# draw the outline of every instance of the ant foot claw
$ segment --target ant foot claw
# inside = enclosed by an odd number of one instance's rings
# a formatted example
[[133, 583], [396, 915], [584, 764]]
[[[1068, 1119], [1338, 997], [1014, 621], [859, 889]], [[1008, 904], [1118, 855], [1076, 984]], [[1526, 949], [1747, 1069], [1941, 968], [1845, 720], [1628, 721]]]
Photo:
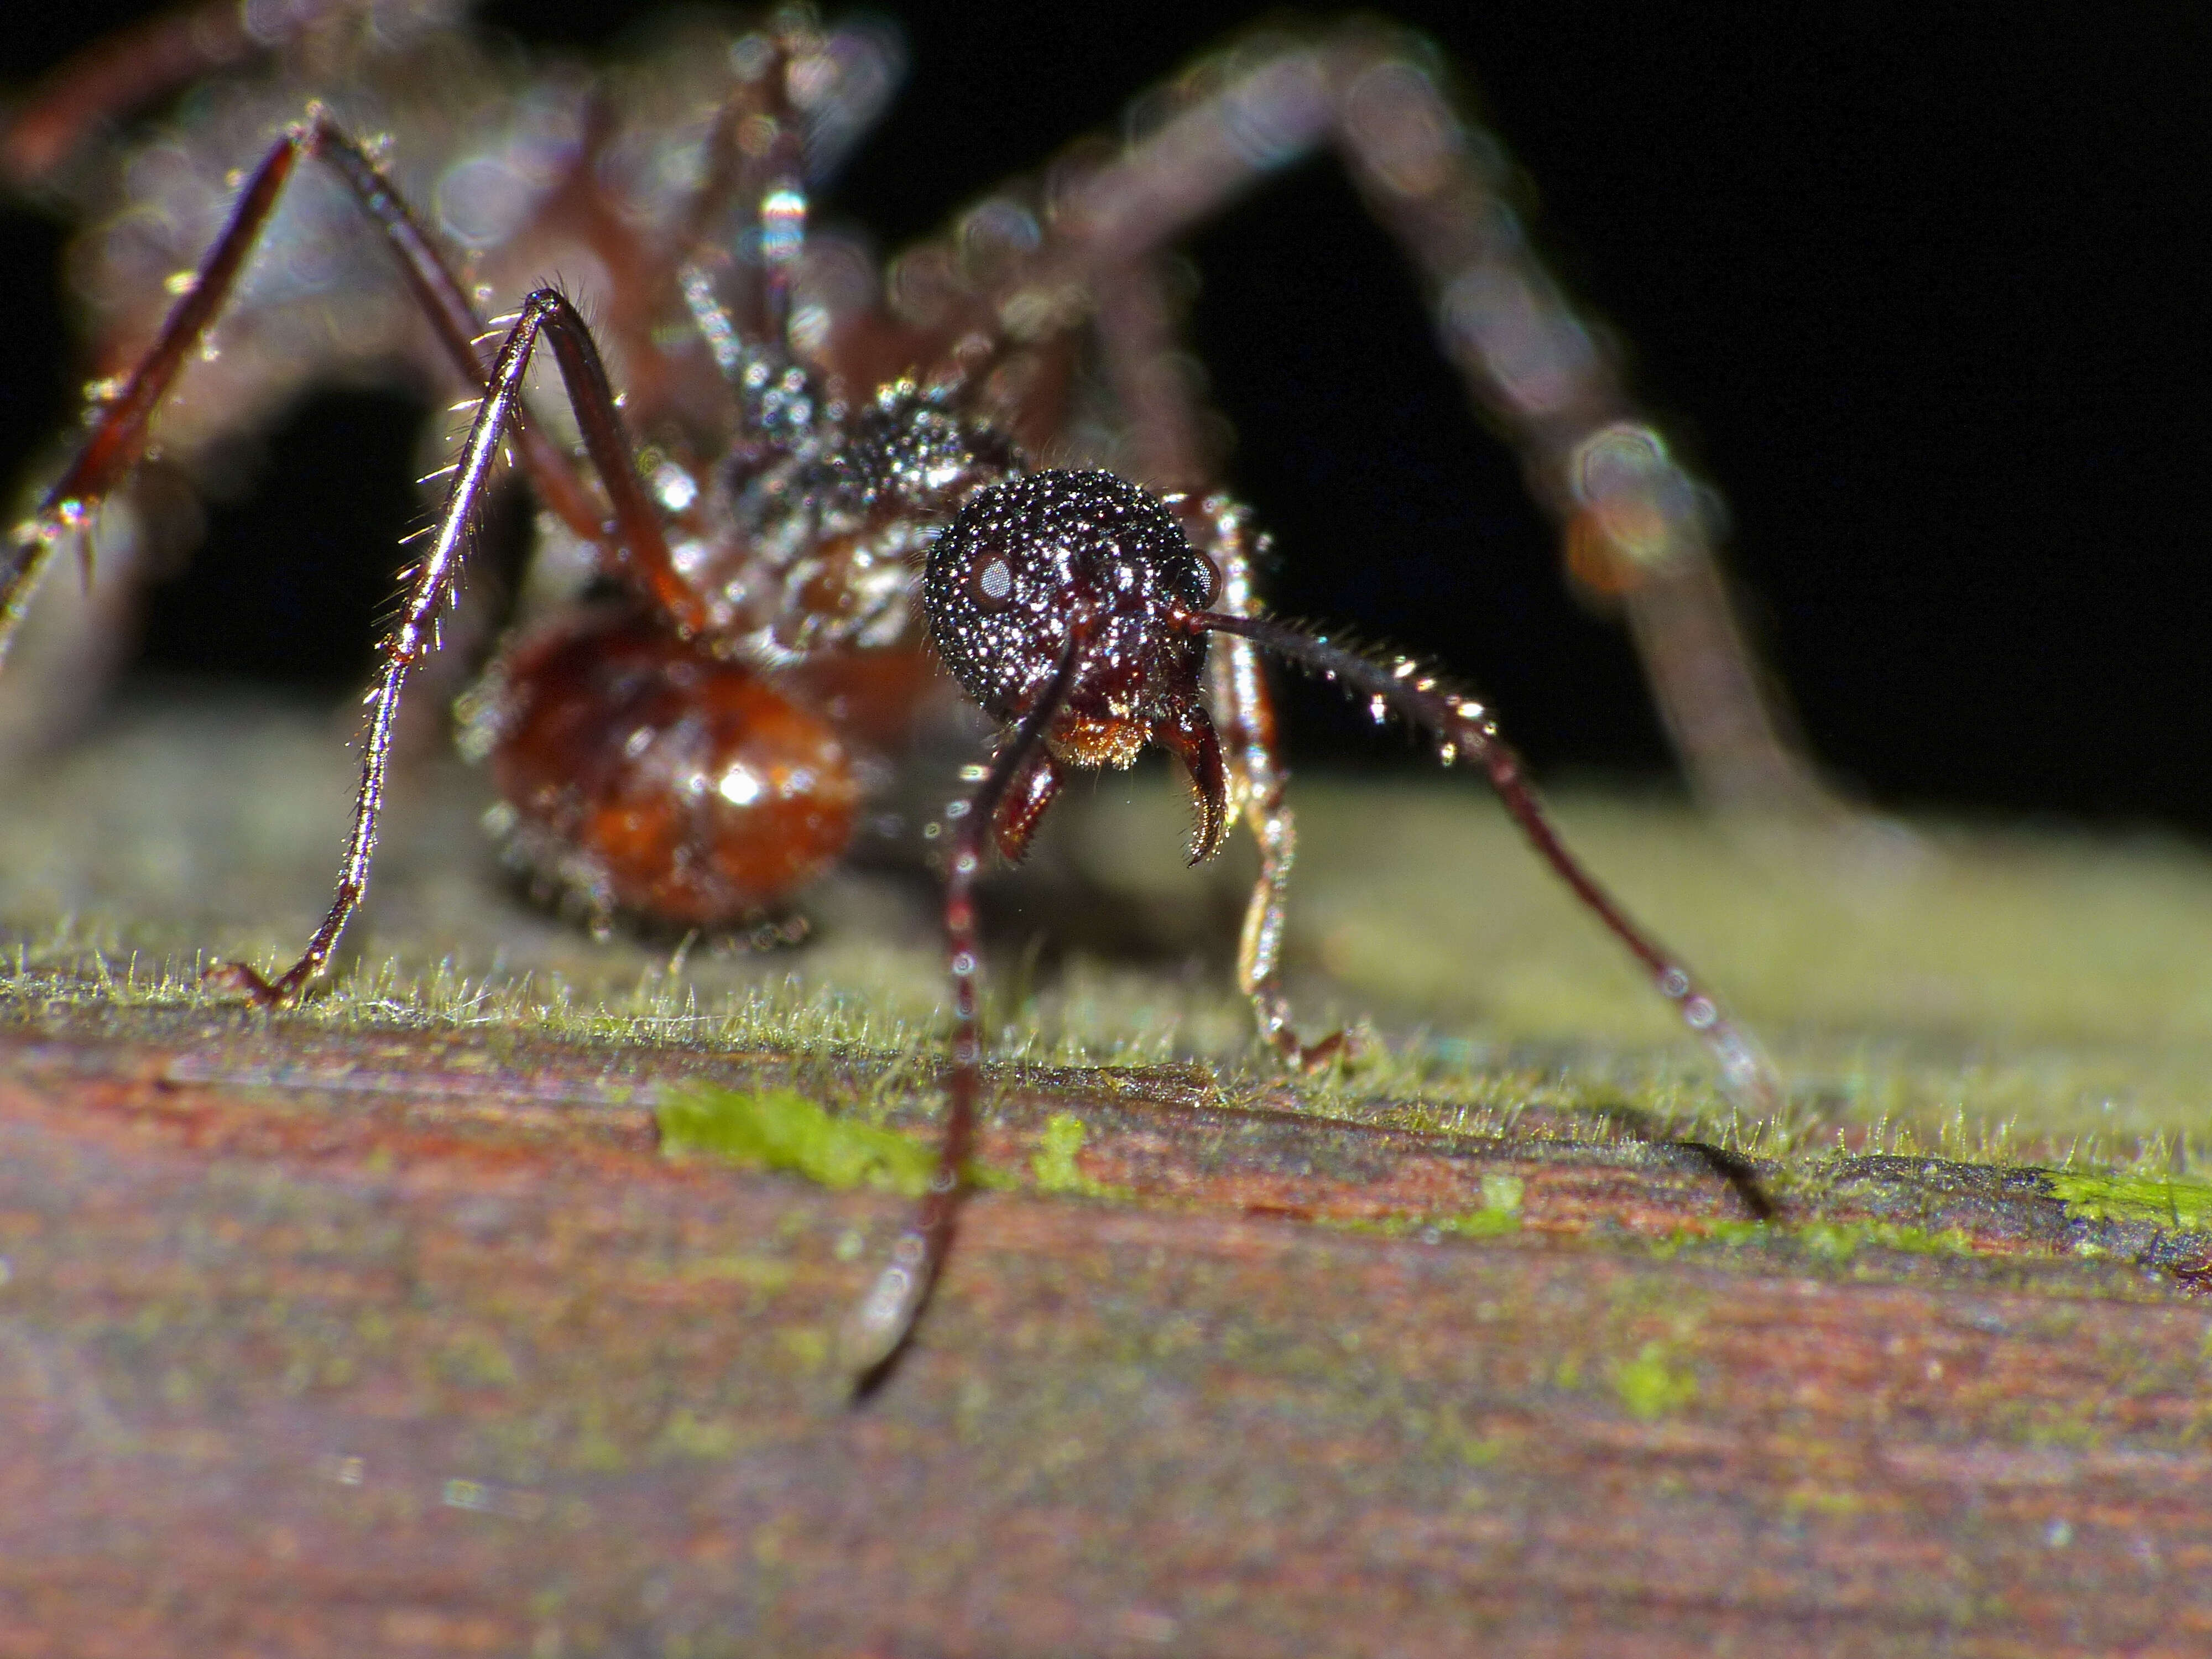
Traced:
[[1339, 1059], [1356, 1059], [1367, 1047], [1359, 1031], [1341, 1029], [1312, 1044], [1302, 1043], [1294, 1032], [1285, 1029], [1277, 1037], [1277, 1045], [1286, 1063], [1298, 1072], [1310, 1073], [1322, 1070]]
[[204, 971], [200, 981], [204, 988], [240, 992], [259, 1008], [278, 1008], [292, 1001], [296, 988], [289, 983], [289, 975], [271, 982], [246, 963], [234, 961], [212, 966]]

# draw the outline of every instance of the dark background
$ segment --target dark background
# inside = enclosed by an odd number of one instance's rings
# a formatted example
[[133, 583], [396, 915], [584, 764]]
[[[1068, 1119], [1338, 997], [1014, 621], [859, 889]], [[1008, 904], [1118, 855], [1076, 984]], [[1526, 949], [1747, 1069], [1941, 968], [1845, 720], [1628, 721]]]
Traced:
[[[2212, 190], [2212, 25], [2181, 9], [1875, 6], [1669, 9], [1550, 3], [1405, 8], [1456, 60], [1540, 193], [1540, 230], [1568, 283], [1633, 345], [1636, 383], [1727, 496], [1735, 520], [1730, 560], [1814, 750], [1838, 777], [1879, 804], [2160, 823], [2212, 833], [2212, 707], [2199, 641], [2211, 618], [2212, 271], [2201, 257]], [[1510, 459], [1468, 412], [1397, 256], [1325, 162], [1279, 179], [1198, 239], [1197, 344], [1241, 439], [1231, 471], [1283, 544], [1277, 604], [1440, 653], [1494, 699], [1539, 767], [1661, 771], [1667, 760], [1623, 634], [1577, 609]], [[1207, 4], [1147, 9], [1027, 3], [909, 13], [910, 79], [886, 123], [832, 191], [825, 211], [871, 224], [888, 248], [930, 230], [998, 177], [1033, 165], [1253, 14]], [[320, 404], [278, 440], [264, 494], [218, 519], [210, 552], [161, 604], [149, 653], [159, 665], [258, 674], [338, 690], [359, 673], [416, 501], [408, 481], [411, 413], [386, 399]], [[17, 211], [0, 216], [0, 465], [11, 473], [70, 404], [53, 271], [59, 228]], [[0, 85], [16, 83], [144, 7], [83, 4], [0, 30]], [[637, 10], [542, 0], [489, 8], [497, 23], [565, 46], [596, 46]], [[1298, 753], [1346, 752], [1368, 738], [1302, 702]]]

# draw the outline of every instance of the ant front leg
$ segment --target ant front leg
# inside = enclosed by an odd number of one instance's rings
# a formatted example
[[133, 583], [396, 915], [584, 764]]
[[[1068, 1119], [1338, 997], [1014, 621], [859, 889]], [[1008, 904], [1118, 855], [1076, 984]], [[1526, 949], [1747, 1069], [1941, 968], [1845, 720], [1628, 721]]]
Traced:
[[[1159, 260], [1157, 257], [1098, 276], [1096, 325], [1103, 361], [1127, 421], [1126, 445], [1139, 478], [1171, 504], [1193, 545], [1210, 559], [1218, 580], [1213, 605], [1236, 616], [1261, 614], [1256, 560], [1264, 545], [1243, 507], [1219, 490], [1204, 435], [1206, 409], [1176, 359], [1178, 342]], [[1279, 980], [1290, 878], [1295, 855], [1296, 835], [1273, 696], [1258, 648], [1233, 635], [1215, 641], [1208, 659], [1209, 699], [1227, 766], [1230, 815], [1247, 823], [1261, 865], [1242, 927], [1237, 969], [1239, 988], [1250, 1001], [1261, 1036], [1283, 1062], [1297, 1070], [1316, 1069], [1345, 1051], [1352, 1039], [1340, 1030], [1309, 1044], [1298, 1033]]]
[[240, 963], [216, 971], [218, 977], [267, 1006], [289, 1004], [322, 971], [344, 926], [365, 895], [376, 843], [395, 721], [409, 671], [435, 643], [436, 613], [453, 592], [471, 523], [489, 485], [505, 439], [514, 432], [533, 349], [541, 334], [550, 337], [587, 453], [614, 507], [613, 520], [602, 532], [627, 556], [617, 566], [647, 597], [660, 600], [662, 574], [680, 590], [664, 608], [679, 631], [694, 632], [705, 623], [705, 604], [675, 573], [662, 530], [638, 480], [602, 361], [580, 313], [559, 291], [543, 288], [527, 296], [498, 354], [454, 473], [428, 551], [413, 570], [400, 615], [379, 647], [382, 663], [373, 690], [356, 811], [333, 904], [300, 959], [274, 981]]
[[[1232, 635], [1217, 641], [1209, 654], [1209, 691], [1227, 761], [1234, 808], [1247, 822], [1259, 854], [1260, 867], [1243, 923], [1237, 960], [1238, 984], [1252, 1004], [1261, 1036], [1285, 1064], [1300, 1070], [1317, 1069], [1352, 1047], [1354, 1038], [1340, 1030], [1309, 1045], [1299, 1037], [1279, 978], [1290, 879], [1295, 856], [1295, 821], [1290, 808], [1273, 698], [1259, 651], [1250, 641]], [[1218, 493], [1196, 504], [1205, 535], [1193, 539], [1211, 556], [1220, 580], [1214, 604], [1231, 616], [1256, 617], [1261, 610], [1254, 574], [1255, 538], [1245, 508]]]
[[841, 1357], [863, 1396], [882, 1380], [908, 1340], [933, 1288], [950, 1248], [973, 1143], [981, 1076], [981, 1037], [979, 1009], [981, 945], [973, 893], [1001, 808], [1041, 752], [1050, 726], [1064, 711], [1091, 634], [1087, 616], [1073, 617], [1056, 666], [1014, 730], [1002, 744], [981, 782], [952, 817], [955, 826], [945, 890], [944, 920], [955, 1013], [951, 1065], [946, 1074], [946, 1115], [936, 1170], [915, 1216], [894, 1246], [889, 1263], [851, 1314], [841, 1335]]

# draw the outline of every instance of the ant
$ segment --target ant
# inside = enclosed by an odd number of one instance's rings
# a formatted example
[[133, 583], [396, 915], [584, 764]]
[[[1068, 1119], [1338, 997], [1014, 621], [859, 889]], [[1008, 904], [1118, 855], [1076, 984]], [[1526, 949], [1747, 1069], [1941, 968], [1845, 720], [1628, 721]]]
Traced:
[[[609, 321], [634, 397], [618, 399], [595, 329], [561, 287], [535, 285], [495, 337], [461, 277], [368, 147], [318, 105], [267, 149], [143, 356], [97, 398], [84, 444], [0, 556], [0, 630], [19, 619], [41, 570], [131, 479], [158, 408], [235, 301], [255, 350], [247, 267], [303, 161], [324, 170], [381, 240], [448, 375], [472, 389], [471, 425], [434, 524], [380, 649], [353, 823], [331, 907], [299, 958], [277, 975], [228, 963], [216, 979], [267, 1007], [295, 1002], [322, 972], [368, 885], [404, 687], [436, 641], [477, 516], [512, 452], [555, 533], [587, 552], [596, 586], [513, 633], [471, 700], [464, 741], [489, 759], [520, 862], [592, 907], [710, 927], [757, 916], [837, 859], [852, 836], [874, 762], [900, 745], [941, 665], [1003, 732], [977, 787], [951, 806], [943, 912], [955, 1006], [945, 1123], [935, 1180], [846, 1334], [853, 1371], [878, 1376], [908, 1337], [944, 1263], [961, 1196], [981, 1081], [975, 884], [989, 848], [1018, 860], [1071, 768], [1127, 764], [1155, 744], [1181, 760], [1197, 808], [1194, 864], [1245, 820], [1262, 854], [1238, 963], [1263, 1039], [1290, 1066], [1321, 1064], [1344, 1039], [1301, 1040], [1278, 981], [1292, 829], [1261, 653], [1313, 671], [1424, 731], [1443, 761], [1480, 764], [1535, 850], [1631, 951], [1716, 1057], [1724, 1088], [1757, 1110], [1779, 1097], [1769, 1066], [1682, 964], [1637, 927], [1560, 843], [1489, 711], [1410, 660], [1382, 659], [1266, 617], [1255, 577], [1265, 545], [1246, 508], [1206, 476], [1188, 388], [1160, 368], [1174, 343], [1161, 252], [1173, 236], [1262, 172], [1307, 148], [1334, 143], [1431, 282], [1455, 353], [1566, 516], [1578, 558], [1712, 576], [1695, 485], [1626, 408], [1611, 368], [1534, 259], [1415, 42], [1372, 23], [1260, 43], [1188, 81], [1157, 127], [1116, 156], [1079, 158], [1037, 192], [1000, 194], [969, 216], [969, 255], [927, 247], [893, 265], [888, 306], [849, 246], [809, 230], [813, 181], [881, 95], [881, 40], [787, 10], [726, 45], [687, 191], [652, 232], [608, 246]], [[623, 216], [609, 179], [626, 112], [602, 105], [585, 113], [572, 172], [538, 203], [555, 246], [595, 245]], [[1074, 402], [1090, 343], [1144, 482], [1080, 462]], [[83, 125], [100, 89], [64, 76], [0, 149]], [[525, 386], [538, 346], [550, 346], [566, 395], [552, 412], [528, 406]], [[1727, 629], [1681, 647], [1705, 663], [1744, 664]], [[296, 35], [348, 21], [339, 4], [288, 12]]]

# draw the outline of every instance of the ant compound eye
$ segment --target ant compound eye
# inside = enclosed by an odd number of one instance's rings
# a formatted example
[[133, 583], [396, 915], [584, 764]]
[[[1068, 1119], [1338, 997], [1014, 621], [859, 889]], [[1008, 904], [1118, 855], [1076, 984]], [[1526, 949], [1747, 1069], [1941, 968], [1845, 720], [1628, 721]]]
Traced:
[[1004, 608], [1012, 597], [1014, 586], [1012, 568], [1003, 556], [993, 556], [977, 567], [972, 580], [976, 604], [985, 611], [995, 611]]
[[1195, 609], [1212, 610], [1218, 599], [1223, 586], [1221, 568], [1217, 560], [1209, 553], [1194, 551], [1198, 573], [1203, 582], [1203, 590], [1195, 596]]

